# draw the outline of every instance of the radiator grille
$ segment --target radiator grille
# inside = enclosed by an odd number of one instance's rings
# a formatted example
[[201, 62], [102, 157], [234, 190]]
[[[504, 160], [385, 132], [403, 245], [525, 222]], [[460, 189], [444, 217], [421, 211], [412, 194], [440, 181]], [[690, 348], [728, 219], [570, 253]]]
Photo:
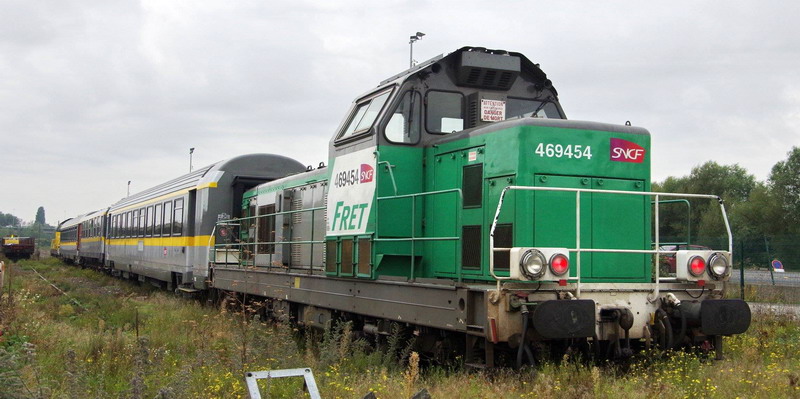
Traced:
[[330, 240], [325, 242], [325, 271], [329, 273], [335, 273], [337, 270], [337, 261], [336, 257], [337, 251], [337, 240]]
[[463, 268], [472, 269], [480, 268], [481, 264], [481, 225], [476, 225], [474, 226], [463, 226], [462, 235], [462, 264]]
[[[498, 224], [495, 229], [494, 238], [494, 248], [511, 248], [513, 245], [513, 224], [509, 223], [507, 224]], [[510, 256], [510, 252], [503, 251], [503, 252], [494, 252], [494, 269], [507, 270], [509, 269]]]
[[371, 274], [371, 240], [367, 239], [360, 239], [358, 242], [358, 273], [363, 275], [367, 275]]
[[[303, 237], [299, 233], [300, 228], [303, 217], [303, 212], [296, 212], [291, 215], [292, 223], [292, 241], [303, 241]], [[302, 260], [303, 244], [291, 244], [291, 265], [296, 266], [302, 266]], [[302, 210], [303, 200], [301, 196], [297, 195], [298, 198], [293, 198], [291, 205], [291, 210], [294, 211]]]
[[353, 275], [353, 240], [349, 239], [346, 239], [341, 241], [341, 275]]
[[464, 207], [480, 207], [482, 203], [482, 164], [474, 164], [463, 167], [463, 172], [462, 183]]

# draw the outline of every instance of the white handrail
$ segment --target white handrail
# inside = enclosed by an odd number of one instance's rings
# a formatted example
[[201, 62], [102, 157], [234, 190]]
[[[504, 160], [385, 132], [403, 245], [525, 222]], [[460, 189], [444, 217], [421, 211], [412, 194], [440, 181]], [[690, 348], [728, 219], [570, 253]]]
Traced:
[[[679, 193], [647, 192], [615, 190], [585, 189], [553, 187], [517, 186], [506, 186], [501, 193], [494, 218], [489, 233], [490, 254], [489, 258], [490, 274], [497, 282], [497, 290], [501, 291], [501, 280], [511, 280], [511, 277], [498, 276], [494, 269], [494, 252], [509, 251], [511, 248], [494, 248], [494, 234], [506, 193], [512, 190], [537, 191], [553, 191], [576, 192], [576, 247], [568, 250], [576, 253], [576, 277], [566, 279], [576, 282], [576, 296], [580, 297], [581, 283], [581, 252], [657, 254], [673, 252], [671, 251], [659, 251], [660, 238], [659, 231], [659, 197], [703, 198], [708, 199], [716, 199], [720, 205], [728, 239], [728, 252], [732, 253], [733, 242], [730, 226], [722, 198], [716, 195]], [[655, 196], [655, 250], [598, 249], [583, 249], [580, 245], [580, 193], [594, 193], [651, 196]], [[652, 302], [656, 300], [660, 292], [659, 282], [660, 278], [658, 268], [656, 266], [655, 277], [655, 288], [648, 299]]]

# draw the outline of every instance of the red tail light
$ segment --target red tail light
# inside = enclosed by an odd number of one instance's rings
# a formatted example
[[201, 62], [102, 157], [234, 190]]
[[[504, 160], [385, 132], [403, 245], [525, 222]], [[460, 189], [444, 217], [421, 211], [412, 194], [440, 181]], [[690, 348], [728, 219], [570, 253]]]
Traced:
[[564, 274], [568, 271], [569, 267], [569, 261], [567, 257], [563, 254], [555, 254], [550, 260], [550, 267], [553, 274], [560, 276]]
[[701, 276], [704, 272], [706, 267], [706, 262], [702, 257], [698, 256], [693, 256], [689, 261], [688, 267], [690, 272], [693, 276], [697, 277]]

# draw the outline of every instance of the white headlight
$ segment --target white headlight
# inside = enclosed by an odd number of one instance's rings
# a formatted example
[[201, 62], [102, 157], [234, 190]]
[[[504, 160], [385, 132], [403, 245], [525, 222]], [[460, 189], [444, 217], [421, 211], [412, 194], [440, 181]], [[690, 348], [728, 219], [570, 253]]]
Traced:
[[723, 254], [718, 252], [714, 252], [709, 258], [708, 263], [708, 269], [711, 275], [716, 279], [720, 279], [724, 277], [728, 274], [730, 266], [727, 257]]
[[536, 249], [530, 249], [525, 252], [520, 259], [520, 270], [524, 276], [531, 280], [539, 279], [544, 273], [546, 269], [546, 262], [545, 257], [542, 252]]

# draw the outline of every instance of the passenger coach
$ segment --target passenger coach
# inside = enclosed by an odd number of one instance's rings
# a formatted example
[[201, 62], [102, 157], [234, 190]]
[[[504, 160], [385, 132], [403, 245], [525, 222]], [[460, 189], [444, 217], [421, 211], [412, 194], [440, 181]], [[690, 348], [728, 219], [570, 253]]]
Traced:
[[251, 154], [237, 157], [210, 165], [120, 200], [109, 208], [107, 215], [106, 266], [115, 274], [144, 281], [156, 281], [171, 289], [182, 287], [187, 290], [205, 288], [208, 271], [208, 248], [215, 243], [211, 234], [217, 221], [239, 216], [242, 194], [248, 189], [258, 184], [305, 170], [303, 165], [287, 157], [267, 154]]

